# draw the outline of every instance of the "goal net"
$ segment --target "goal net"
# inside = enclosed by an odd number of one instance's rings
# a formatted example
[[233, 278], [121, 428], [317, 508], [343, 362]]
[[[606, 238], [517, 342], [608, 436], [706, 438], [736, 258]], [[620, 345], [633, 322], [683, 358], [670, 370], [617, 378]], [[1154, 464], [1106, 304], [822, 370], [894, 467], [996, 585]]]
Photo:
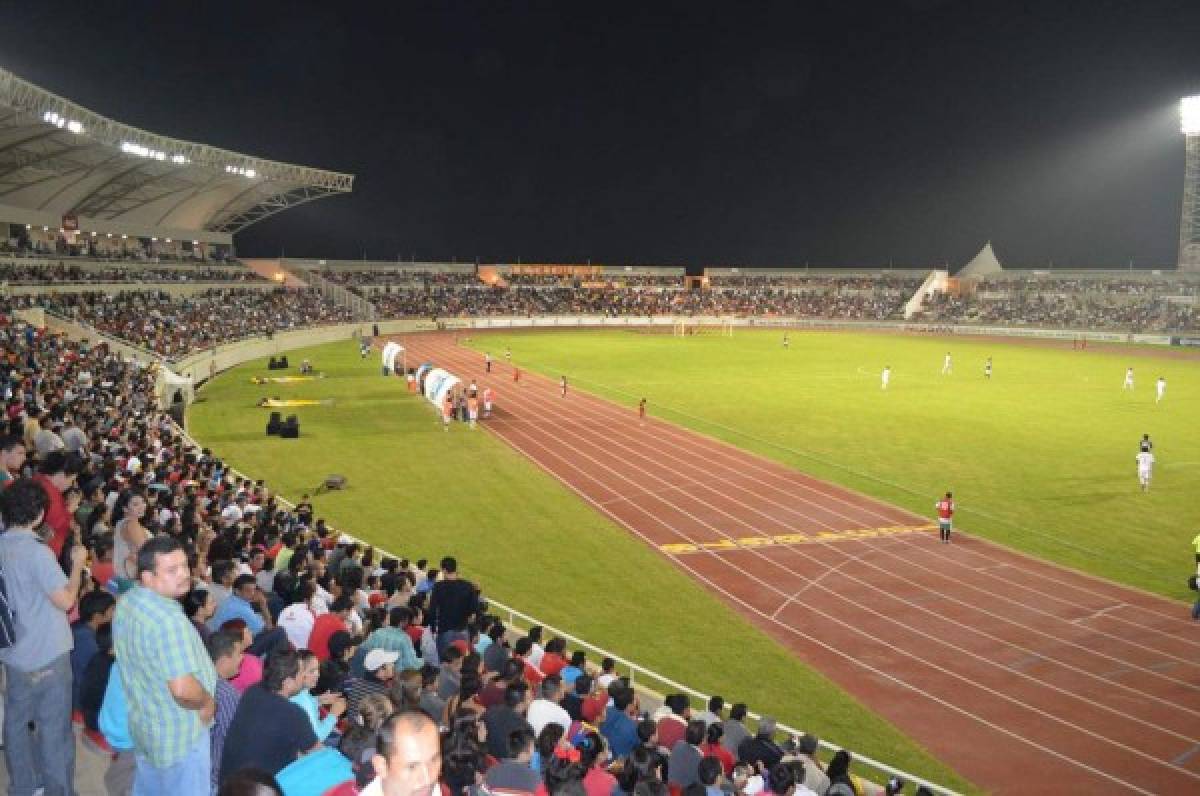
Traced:
[[733, 323], [728, 320], [699, 320], [690, 319], [674, 322], [673, 327], [673, 335], [679, 337], [706, 335], [707, 336], [722, 336], [731, 337], [733, 333]]

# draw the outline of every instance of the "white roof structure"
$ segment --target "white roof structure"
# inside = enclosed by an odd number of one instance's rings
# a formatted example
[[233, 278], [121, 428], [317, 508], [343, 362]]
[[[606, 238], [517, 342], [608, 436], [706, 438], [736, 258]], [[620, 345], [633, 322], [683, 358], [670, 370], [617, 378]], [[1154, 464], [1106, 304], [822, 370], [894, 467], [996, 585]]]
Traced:
[[[228, 239], [232, 234], [270, 215], [312, 200], [352, 191], [353, 175], [282, 163], [152, 133], [106, 118], [0, 69], [0, 203], [5, 211], [13, 209], [35, 213], [45, 219], [77, 216], [80, 230], [123, 231], [148, 237], [154, 230], [176, 230], [179, 236]], [[6, 211], [4, 220], [19, 222], [26, 218], [10, 218]]]
[[975, 257], [954, 276], [958, 278], [978, 278], [990, 275], [1004, 273], [1004, 268], [999, 262], [989, 240]]

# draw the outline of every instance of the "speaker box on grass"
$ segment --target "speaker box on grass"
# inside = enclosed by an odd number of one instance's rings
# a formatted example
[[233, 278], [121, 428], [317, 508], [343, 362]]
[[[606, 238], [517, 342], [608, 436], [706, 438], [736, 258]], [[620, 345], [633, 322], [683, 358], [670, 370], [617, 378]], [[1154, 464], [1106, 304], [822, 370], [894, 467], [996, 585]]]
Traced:
[[300, 429], [298, 419], [296, 415], [289, 415], [282, 427], [279, 434], [283, 438], [298, 438]]
[[280, 412], [271, 412], [269, 420], [266, 429], [266, 433], [268, 436], [273, 435], [278, 435], [283, 428], [283, 424]]

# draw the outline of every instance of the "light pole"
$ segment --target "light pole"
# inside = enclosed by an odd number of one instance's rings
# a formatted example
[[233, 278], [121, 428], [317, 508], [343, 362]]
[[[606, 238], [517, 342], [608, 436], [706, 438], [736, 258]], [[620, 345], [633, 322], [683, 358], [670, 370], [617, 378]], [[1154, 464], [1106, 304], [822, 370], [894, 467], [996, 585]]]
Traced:
[[1185, 137], [1186, 158], [1180, 229], [1180, 242], [1177, 268], [1181, 271], [1200, 271], [1200, 95], [1182, 98], [1180, 107], [1181, 119], [1181, 130]]

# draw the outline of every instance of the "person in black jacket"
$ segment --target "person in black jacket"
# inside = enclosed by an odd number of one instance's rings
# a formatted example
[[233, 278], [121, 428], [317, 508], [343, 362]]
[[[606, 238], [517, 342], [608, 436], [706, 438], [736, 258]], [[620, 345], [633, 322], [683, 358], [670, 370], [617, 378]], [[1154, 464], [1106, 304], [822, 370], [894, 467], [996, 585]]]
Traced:
[[479, 608], [478, 591], [472, 582], [460, 578], [455, 557], [446, 557], [441, 560], [442, 577], [434, 585], [431, 591], [429, 611], [431, 626], [434, 632], [439, 655], [443, 653], [448, 645], [457, 640], [467, 640], [467, 624]]
[[759, 723], [756, 735], [743, 741], [738, 748], [738, 760], [756, 766], [760, 762], [767, 770], [780, 762], [784, 754], [783, 750], [773, 739], [776, 727], [776, 722], [772, 717], [764, 716]]
[[99, 731], [98, 718], [114, 662], [111, 623], [103, 623], [94, 631], [98, 650], [85, 666], [80, 687], [80, 704], [86, 728], [93, 731]]

